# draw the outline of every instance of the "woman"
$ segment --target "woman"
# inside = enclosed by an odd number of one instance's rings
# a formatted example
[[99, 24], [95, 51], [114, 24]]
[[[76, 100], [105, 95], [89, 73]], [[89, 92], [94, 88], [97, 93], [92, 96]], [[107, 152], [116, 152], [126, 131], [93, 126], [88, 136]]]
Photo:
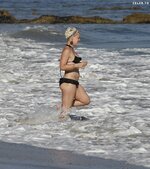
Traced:
[[83, 87], [78, 82], [80, 75], [78, 70], [83, 68], [87, 65], [87, 61], [82, 61], [82, 58], [77, 56], [77, 54], [74, 49], [75, 45], [76, 47], [77, 45], [80, 40], [80, 35], [79, 31], [75, 28], [69, 28], [71, 27], [67, 28], [65, 32], [65, 36], [67, 40], [67, 43], [62, 52], [60, 60], [60, 70], [65, 71], [64, 76], [60, 78], [59, 84], [62, 92], [62, 110], [60, 116], [61, 117], [63, 118], [64, 117], [68, 114], [69, 109], [73, 106], [80, 106], [87, 105], [90, 103], [90, 99]]

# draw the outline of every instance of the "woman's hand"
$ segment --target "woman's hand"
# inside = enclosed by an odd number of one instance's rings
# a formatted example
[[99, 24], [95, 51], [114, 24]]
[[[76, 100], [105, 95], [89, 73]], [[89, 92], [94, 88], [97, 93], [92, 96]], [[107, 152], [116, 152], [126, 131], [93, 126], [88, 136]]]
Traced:
[[77, 68], [84, 68], [87, 64], [89, 62], [85, 61], [83, 61], [77, 64], [75, 64]]

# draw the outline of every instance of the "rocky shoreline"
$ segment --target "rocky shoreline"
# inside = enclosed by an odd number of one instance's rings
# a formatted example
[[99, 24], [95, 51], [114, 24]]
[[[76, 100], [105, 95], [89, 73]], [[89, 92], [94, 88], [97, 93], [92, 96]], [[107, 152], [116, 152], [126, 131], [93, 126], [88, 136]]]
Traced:
[[72, 23], [81, 23], [85, 24], [89, 23], [102, 24], [135, 24], [150, 23], [150, 14], [142, 13], [134, 13], [125, 17], [120, 21], [116, 21], [111, 19], [99, 17], [98, 16], [92, 17], [73, 16], [65, 16], [63, 17], [51, 15], [43, 15], [37, 18], [33, 19], [18, 19], [16, 18], [7, 11], [5, 10], [0, 10], [0, 23], [8, 23], [13, 24], [18, 23], [16, 24], [23, 23], [41, 24], [52, 24], [63, 23], [67, 24]]

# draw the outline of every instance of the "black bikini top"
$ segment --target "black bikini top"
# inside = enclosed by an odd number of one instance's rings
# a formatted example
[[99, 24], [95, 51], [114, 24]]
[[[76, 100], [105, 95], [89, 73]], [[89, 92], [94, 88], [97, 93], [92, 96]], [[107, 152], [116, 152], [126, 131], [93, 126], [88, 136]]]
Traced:
[[[75, 56], [73, 61], [71, 62], [77, 63], [81, 63], [79, 62], [83, 59], [81, 57]], [[70, 45], [67, 44], [65, 45], [71, 48], [74, 48]]]
[[77, 63], [81, 63], [79, 62], [83, 59], [81, 57], [75, 56], [74, 60], [71, 62]]

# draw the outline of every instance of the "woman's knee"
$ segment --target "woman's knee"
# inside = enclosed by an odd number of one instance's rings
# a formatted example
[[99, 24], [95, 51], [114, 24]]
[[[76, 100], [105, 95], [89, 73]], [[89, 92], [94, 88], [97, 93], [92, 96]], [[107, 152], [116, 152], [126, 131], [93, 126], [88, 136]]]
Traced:
[[84, 101], [85, 106], [86, 105], [89, 105], [90, 103], [90, 98], [88, 96]]

